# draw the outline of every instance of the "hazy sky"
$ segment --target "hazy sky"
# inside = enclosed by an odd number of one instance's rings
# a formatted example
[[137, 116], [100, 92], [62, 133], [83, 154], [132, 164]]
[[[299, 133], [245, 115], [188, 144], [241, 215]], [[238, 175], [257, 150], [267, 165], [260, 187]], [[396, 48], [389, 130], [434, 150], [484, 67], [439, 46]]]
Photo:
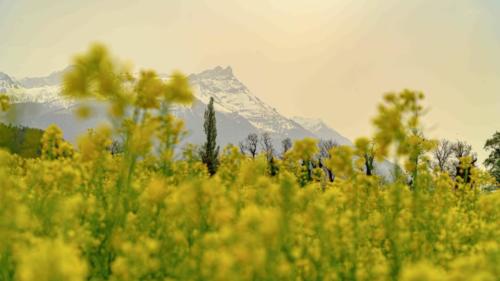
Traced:
[[105, 42], [118, 57], [132, 61], [136, 67], [154, 68], [161, 73], [179, 69], [189, 74], [219, 65], [232, 67], [236, 75], [251, 91], [287, 116], [297, 115], [320, 118], [349, 138], [372, 134], [371, 120], [376, 112], [376, 106], [384, 92], [408, 88], [424, 91], [427, 96], [426, 104], [430, 110], [426, 117], [427, 132], [429, 136], [468, 140], [484, 159], [482, 148], [485, 140], [500, 128], [500, 1], [474, 1], [442, 0], [416, 1], [284, 0], [254, 1], [244, 0], [153, 0], [149, 1], [105, 0], [0, 0], [0, 70], [17, 77], [44, 75], [67, 66], [73, 54], [85, 50], [91, 41]]

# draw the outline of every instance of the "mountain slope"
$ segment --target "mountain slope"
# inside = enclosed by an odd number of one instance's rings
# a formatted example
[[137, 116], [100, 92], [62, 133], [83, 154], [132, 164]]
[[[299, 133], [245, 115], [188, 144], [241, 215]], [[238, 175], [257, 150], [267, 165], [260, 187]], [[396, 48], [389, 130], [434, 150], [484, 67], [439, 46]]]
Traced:
[[18, 82], [13, 79], [8, 75], [2, 72], [0, 72], [0, 93], [6, 93], [11, 90], [20, 88], [21, 86]]
[[54, 72], [47, 76], [39, 77], [29, 77], [21, 79], [19, 82], [24, 88], [34, 88], [48, 86], [58, 86], [62, 80], [63, 73], [64, 74], [71, 67], [68, 67], [63, 70]]
[[291, 119], [303, 127], [311, 132], [316, 136], [321, 139], [332, 139], [336, 141], [340, 145], [352, 145], [352, 142], [350, 140], [343, 136], [335, 130], [326, 125], [321, 119], [309, 118], [295, 116]]
[[[219, 66], [189, 76], [196, 98], [192, 107], [174, 107], [173, 111], [179, 117], [184, 119], [189, 133], [186, 141], [197, 143], [203, 142], [203, 132], [202, 128], [203, 114], [210, 97], [214, 98], [216, 112], [219, 141], [223, 145], [230, 143], [236, 144], [243, 139], [250, 133], [258, 133], [269, 132], [277, 144], [284, 138], [300, 139], [306, 137], [312, 137], [326, 139], [333, 139], [342, 144], [350, 143], [348, 140], [322, 122], [320, 129], [307, 126], [308, 125], [286, 117], [254, 95], [242, 82], [237, 79], [230, 66], [225, 68]], [[0, 73], [0, 89], [4, 88], [4, 92], [8, 92], [13, 102], [17, 104], [20, 111], [18, 118], [19, 123], [43, 129], [51, 122], [58, 124], [63, 130], [67, 139], [74, 140], [79, 133], [83, 133], [89, 128], [105, 120], [105, 108], [97, 105], [94, 111], [96, 115], [90, 121], [80, 122], [72, 116], [73, 109], [77, 104], [73, 101], [65, 100], [60, 94], [60, 87], [61, 77], [67, 69], [55, 72], [45, 77], [24, 78], [17, 81], [5, 74]]]
[[280, 114], [273, 108], [262, 101], [256, 96], [251, 93], [248, 88], [235, 77], [230, 67], [223, 68], [218, 65], [216, 68], [204, 71], [198, 74], [189, 75], [189, 78], [194, 88], [196, 95], [201, 102], [207, 104], [210, 98], [213, 97], [216, 110], [222, 112], [237, 114], [247, 120], [259, 131], [263, 131], [268, 132], [277, 136], [297, 138], [314, 135], [292, 120]]
[[[175, 115], [184, 120], [188, 134], [184, 142], [196, 143], [200, 144], [204, 141], [203, 120], [204, 112], [210, 98], [213, 97], [216, 113], [218, 136], [218, 142], [222, 147], [229, 143], [236, 144], [242, 140], [250, 133], [260, 134], [264, 132], [270, 133], [276, 147], [279, 147], [281, 140], [285, 138], [298, 139], [309, 137], [320, 139], [331, 139], [341, 145], [352, 145], [352, 142], [330, 127], [321, 120], [301, 117], [288, 118], [258, 98], [240, 81], [236, 77], [230, 67], [225, 68], [219, 66], [189, 76], [196, 98], [192, 106], [177, 106], [172, 109]], [[0, 93], [7, 93], [14, 104], [13, 108], [18, 124], [35, 128], [44, 129], [54, 122], [63, 130], [65, 138], [72, 142], [76, 142], [77, 137], [89, 129], [94, 128], [106, 121], [106, 114], [107, 110], [105, 104], [97, 102], [91, 104], [93, 114], [91, 118], [83, 121], [76, 118], [73, 112], [79, 102], [64, 99], [60, 94], [60, 87], [61, 77], [68, 68], [62, 71], [55, 72], [45, 77], [25, 78], [17, 81], [4, 73], [0, 72]], [[387, 179], [392, 179], [391, 175], [394, 165], [387, 161], [375, 163], [375, 170]], [[162, 79], [169, 79], [165, 75]]]

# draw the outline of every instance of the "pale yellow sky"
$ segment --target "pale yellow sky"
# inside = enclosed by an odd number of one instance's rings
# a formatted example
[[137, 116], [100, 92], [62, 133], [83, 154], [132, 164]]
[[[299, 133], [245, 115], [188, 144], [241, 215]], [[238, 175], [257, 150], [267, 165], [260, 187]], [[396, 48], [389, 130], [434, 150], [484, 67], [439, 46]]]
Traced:
[[219, 65], [231, 65], [236, 75], [251, 91], [286, 115], [298, 115], [321, 118], [351, 140], [358, 136], [371, 134], [371, 119], [384, 92], [409, 88], [425, 91], [430, 110], [426, 118], [429, 136], [466, 140], [472, 144], [482, 160], [486, 154], [481, 150], [485, 140], [500, 128], [500, 1], [421, 0], [407, 1], [385, 0], [356, 1], [342, 0], [271, 0], [267, 1], [227, 0], [162, 0], [140, 1], [110, 0], [0, 0], [0, 70], [17, 77], [43, 75], [64, 68], [72, 55], [85, 49], [91, 41], [106, 42], [118, 57], [131, 60], [138, 67], [153, 68], [163, 73], [177, 68], [189, 74]]

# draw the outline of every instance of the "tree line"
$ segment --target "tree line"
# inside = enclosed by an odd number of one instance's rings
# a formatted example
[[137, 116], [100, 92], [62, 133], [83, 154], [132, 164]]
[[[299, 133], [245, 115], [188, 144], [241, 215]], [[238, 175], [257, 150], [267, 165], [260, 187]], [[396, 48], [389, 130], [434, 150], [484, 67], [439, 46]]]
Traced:
[[[447, 174], [454, 179], [460, 178], [466, 183], [470, 183], [471, 170], [479, 165], [477, 155], [472, 149], [471, 145], [462, 140], [451, 141], [443, 138], [437, 142], [431, 152], [430, 168], [438, 172]], [[275, 176], [279, 170], [278, 162], [284, 159], [286, 154], [293, 146], [292, 138], [287, 137], [281, 140], [280, 147], [276, 148], [270, 133], [264, 132], [260, 134], [249, 133], [246, 138], [239, 142], [238, 147], [241, 154], [254, 160], [260, 153], [264, 156], [268, 164], [268, 171], [271, 176]], [[35, 158], [41, 155], [41, 141], [44, 131], [39, 129], [4, 124], [0, 123], [0, 147], [26, 158]], [[204, 114], [204, 130], [206, 139], [202, 146], [197, 149], [199, 160], [205, 164], [210, 175], [214, 175], [218, 171], [220, 148], [217, 142], [217, 133], [215, 112], [212, 97]], [[306, 172], [305, 181], [311, 181], [314, 168], [322, 170], [326, 180], [333, 183], [335, 179], [335, 173], [326, 163], [331, 156], [331, 149], [340, 145], [333, 139], [324, 139], [317, 142], [317, 151], [312, 159], [301, 161]], [[375, 175], [375, 158], [377, 149], [373, 140], [363, 138], [357, 140], [354, 146], [358, 152], [356, 158], [363, 163], [363, 171], [368, 176]], [[492, 137], [485, 142], [484, 149], [490, 153], [484, 161], [483, 165], [498, 182], [500, 182], [500, 132], [497, 131]], [[119, 154], [123, 149], [123, 145], [115, 139], [108, 150], [113, 154]], [[394, 167], [400, 171], [402, 167]], [[408, 180], [411, 185], [412, 177]]]
[[0, 123], [0, 148], [6, 149], [11, 153], [19, 155], [26, 158], [35, 158], [40, 156], [42, 147], [41, 145], [41, 141], [44, 131], [39, 129]]
[[[472, 146], [466, 142], [461, 140], [452, 141], [443, 139], [432, 144], [431, 159], [427, 159], [430, 168], [436, 172], [445, 173], [455, 180], [459, 179], [470, 184], [472, 168], [479, 166], [477, 154], [472, 150]], [[277, 149], [269, 132], [264, 132], [260, 134], [250, 132], [238, 145], [240, 153], [254, 159], [261, 153], [268, 162], [268, 171], [271, 176], [277, 175], [279, 168], [277, 161], [284, 159], [287, 153], [293, 146], [292, 139], [288, 137], [281, 140], [281, 147]], [[217, 135], [215, 111], [213, 105], [214, 101], [211, 97], [204, 116], [204, 128], [206, 140], [199, 151], [201, 161], [206, 165], [210, 175], [216, 174], [219, 161], [219, 147], [216, 140]], [[335, 140], [327, 139], [317, 141], [317, 150], [311, 159], [301, 159], [302, 164], [306, 172], [306, 181], [311, 181], [313, 170], [318, 168], [323, 171], [325, 179], [333, 183], [335, 179], [335, 172], [325, 163], [332, 157], [331, 150], [339, 145]], [[375, 160], [378, 148], [373, 140], [366, 138], [359, 138], [354, 145], [356, 152], [356, 159], [362, 163], [363, 171], [367, 176], [375, 175]], [[483, 164], [494, 178], [500, 183], [500, 132], [496, 132], [485, 144], [484, 149], [490, 153], [488, 157]], [[414, 165], [418, 166], [420, 161], [426, 161], [422, 157], [424, 153], [418, 152], [413, 158]], [[417, 174], [409, 174], [408, 181], [411, 186]], [[422, 144], [427, 140], [415, 130], [414, 136], [422, 139]], [[395, 163], [395, 173], [401, 172], [402, 168]]]

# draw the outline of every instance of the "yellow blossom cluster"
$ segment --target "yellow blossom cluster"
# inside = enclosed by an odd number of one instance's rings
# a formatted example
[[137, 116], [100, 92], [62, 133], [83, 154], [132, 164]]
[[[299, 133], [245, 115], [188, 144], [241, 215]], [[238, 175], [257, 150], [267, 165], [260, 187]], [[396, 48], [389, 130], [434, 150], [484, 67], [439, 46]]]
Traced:
[[10, 100], [8, 96], [4, 94], [1, 94], [0, 97], [0, 111], [5, 111], [9, 110], [10, 106]]

